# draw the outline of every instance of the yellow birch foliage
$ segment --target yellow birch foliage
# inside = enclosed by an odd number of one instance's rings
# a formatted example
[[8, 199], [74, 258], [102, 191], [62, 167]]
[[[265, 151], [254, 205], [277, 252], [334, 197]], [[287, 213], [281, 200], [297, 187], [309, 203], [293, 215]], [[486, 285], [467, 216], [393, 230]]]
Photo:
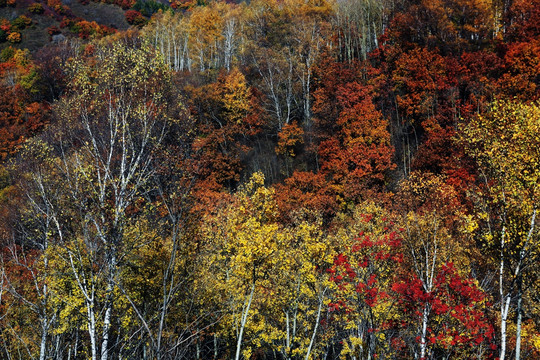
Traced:
[[[237, 340], [243, 312], [247, 311], [251, 289], [254, 289], [253, 298], [247, 317], [242, 348], [244, 352], [250, 353], [250, 349], [271, 347], [285, 354], [305, 355], [316, 324], [318, 311], [325, 312], [327, 302], [323, 301], [326, 286], [321, 271], [327, 267], [332, 258], [330, 245], [323, 240], [321, 220], [306, 220], [300, 215], [295, 226], [285, 227], [278, 223], [278, 214], [273, 189], [264, 187], [264, 176], [256, 172], [234, 197], [233, 202], [214, 215], [204, 217], [201, 229], [201, 242], [205, 248], [200, 256], [201, 276], [197, 281], [198, 287], [207, 289], [203, 302], [221, 307], [224, 314], [222, 321], [215, 329], [221, 337], [230, 339], [229, 347]], [[293, 320], [297, 325], [293, 333]], [[287, 334], [287, 321], [289, 321], [289, 331]]]
[[[470, 219], [470, 229], [481, 232], [486, 246], [500, 263], [500, 294], [503, 300], [515, 292], [517, 297], [525, 301], [524, 309], [530, 308], [533, 313], [536, 302], [530, 299], [524, 289], [535, 282], [540, 243], [537, 223], [538, 216], [537, 212], [540, 195], [540, 107], [537, 102], [527, 103], [499, 100], [492, 103], [488, 113], [477, 115], [461, 128], [460, 141], [478, 164], [482, 184], [472, 196], [477, 201], [479, 210], [475, 219]], [[534, 348], [533, 335], [539, 331], [527, 325], [522, 335], [525, 344]], [[517, 281], [517, 289], [513, 285], [507, 286]]]
[[[508, 241], [513, 242], [515, 253], [519, 251], [526, 241], [532, 215], [536, 208], [540, 197], [540, 108], [538, 103], [527, 104], [511, 101], [495, 101], [488, 113], [474, 117], [462, 130], [460, 141], [464, 144], [468, 152], [478, 163], [482, 180], [485, 184], [485, 190], [489, 191], [490, 200], [505, 222]], [[487, 221], [487, 215], [485, 211], [480, 213], [478, 221]], [[538, 242], [534, 247], [537, 253]], [[488, 241], [493, 234], [488, 234]]]
[[212, 216], [207, 216], [203, 221], [201, 231], [202, 243], [206, 245], [201, 258], [201, 277], [197, 280], [198, 286], [208, 289], [206, 302], [220, 303], [225, 314], [218, 330], [224, 337], [228, 336], [234, 342], [239, 331], [242, 316], [253, 288], [253, 303], [248, 314], [244, 339], [253, 335], [258, 306], [260, 299], [272, 296], [272, 283], [276, 278], [276, 268], [278, 263], [282, 261], [286, 244], [291, 240], [288, 234], [281, 232], [276, 221], [277, 210], [273, 197], [273, 191], [265, 187], [263, 175], [256, 172], [250, 180], [238, 193], [231, 204]]
[[497, 101], [492, 104], [491, 109], [487, 114], [475, 116], [463, 129], [462, 140], [470, 154], [475, 158], [486, 176], [496, 181], [493, 194], [499, 198], [505, 197], [505, 201], [511, 206], [520, 206], [531, 207], [536, 201], [540, 195], [539, 181], [540, 177], [540, 106], [536, 103], [527, 104], [510, 101]]

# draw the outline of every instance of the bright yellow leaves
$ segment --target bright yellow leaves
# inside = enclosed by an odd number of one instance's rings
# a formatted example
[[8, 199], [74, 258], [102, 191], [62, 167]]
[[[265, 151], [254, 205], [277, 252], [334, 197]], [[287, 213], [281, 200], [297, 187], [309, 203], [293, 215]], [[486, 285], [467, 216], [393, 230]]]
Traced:
[[[540, 108], [537, 103], [527, 104], [512, 102], [498, 101], [493, 103], [490, 111], [484, 115], [479, 115], [472, 119], [468, 125], [464, 127], [461, 139], [470, 154], [477, 160], [486, 184], [495, 203], [501, 204], [509, 216], [521, 214], [528, 218], [536, 207], [540, 196]], [[523, 231], [517, 235], [524, 236]]]
[[540, 186], [540, 108], [537, 102], [528, 104], [513, 101], [495, 101], [485, 115], [478, 115], [462, 128], [461, 141], [469, 153], [477, 162], [483, 183], [477, 195], [477, 200], [481, 209], [479, 218], [484, 232], [484, 240], [488, 247], [496, 250], [499, 262], [499, 288], [501, 323], [501, 343], [500, 358], [504, 359], [506, 350], [507, 324], [512, 297], [516, 296], [516, 358], [520, 357], [523, 303], [528, 285], [536, 276], [540, 242], [536, 223]]
[[218, 79], [217, 89], [220, 94], [223, 105], [225, 110], [224, 115], [228, 122], [240, 124], [245, 118], [251, 110], [250, 97], [251, 99], [251, 92], [244, 76], [237, 68], [233, 68], [230, 73], [222, 76]]
[[461, 140], [469, 152], [479, 164], [483, 178], [490, 190], [493, 201], [502, 205], [509, 216], [521, 214], [528, 218], [537, 206], [540, 195], [540, 106], [536, 103], [526, 104], [508, 101], [497, 101], [492, 104], [491, 110], [486, 115], [479, 115], [472, 119], [468, 125], [464, 126]]
[[245, 187], [238, 194], [233, 205], [222, 210], [216, 215], [208, 218], [202, 230], [202, 236], [209, 240], [208, 245], [213, 247], [208, 250], [215, 252], [211, 265], [213, 269], [213, 276], [217, 276], [234, 289], [239, 290], [249, 286], [253, 283], [266, 280], [279, 260], [284, 245], [290, 240], [288, 235], [279, 231], [279, 227], [276, 221], [277, 211], [273, 197], [273, 191], [263, 186], [264, 179], [260, 173], [256, 173]]
[[239, 191], [232, 204], [218, 212], [216, 216], [208, 216], [200, 233], [209, 255], [203, 257], [208, 260], [202, 265], [200, 282], [202, 286], [215, 289], [215, 293], [207, 294], [217, 303], [223, 303], [227, 316], [223, 323], [226, 330], [237, 334], [233, 337], [241, 338], [247, 325], [249, 330], [252, 324], [250, 310], [254, 301], [254, 309], [262, 292], [267, 297], [271, 297], [271, 284], [276, 275], [276, 266], [283, 258], [284, 245], [290, 240], [288, 234], [280, 232], [276, 221], [277, 211], [273, 197], [273, 191], [264, 187], [264, 179], [261, 173], [256, 173], [246, 185]]
[[[540, 106], [536, 103], [527, 104], [508, 101], [495, 101], [490, 110], [486, 115], [479, 115], [472, 119], [468, 125], [464, 127], [463, 140], [471, 154], [479, 161], [480, 165], [491, 170], [494, 174], [504, 178], [504, 182], [510, 185], [524, 188], [529, 188], [528, 191], [538, 191], [538, 189], [529, 187], [537, 184], [540, 174], [540, 119]], [[535, 192], [530, 195], [539, 196]]]
[[278, 223], [277, 206], [274, 197], [274, 190], [264, 187], [264, 176], [256, 172], [247, 183], [237, 193], [230, 205], [220, 210], [217, 214], [204, 219], [201, 234], [205, 250], [201, 257], [207, 261], [202, 264], [200, 286], [215, 290], [207, 292], [210, 300], [223, 308], [225, 318], [221, 325], [232, 338], [242, 337], [242, 328], [246, 336], [241, 351], [249, 351], [249, 346], [273, 345], [285, 354], [292, 352], [292, 343], [296, 344], [295, 353], [305, 355], [310, 349], [311, 337], [317, 335], [318, 318], [325, 307], [324, 297], [325, 291], [324, 278], [320, 272], [331, 260], [329, 245], [324, 241], [320, 222], [316, 220], [307, 221], [309, 214], [298, 214], [298, 221], [288, 228]]

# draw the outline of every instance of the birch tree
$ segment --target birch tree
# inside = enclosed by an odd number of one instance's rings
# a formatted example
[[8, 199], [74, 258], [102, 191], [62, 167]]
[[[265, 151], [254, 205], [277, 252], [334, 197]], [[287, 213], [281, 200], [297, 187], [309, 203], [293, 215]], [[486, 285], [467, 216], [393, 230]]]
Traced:
[[499, 359], [504, 360], [508, 355], [508, 324], [511, 309], [515, 311], [516, 326], [515, 359], [521, 359], [521, 340], [525, 293], [529, 285], [529, 273], [531, 267], [538, 259], [540, 245], [537, 223], [538, 202], [540, 195], [540, 106], [536, 103], [527, 104], [509, 101], [495, 101], [486, 114], [479, 114], [462, 127], [461, 140], [470, 155], [476, 160], [480, 177], [479, 194], [476, 198], [479, 208], [479, 213], [475, 224], [483, 234], [483, 239], [492, 251], [492, 255], [498, 264], [498, 288], [500, 315], [500, 338]]
[[190, 48], [188, 47], [190, 36], [188, 29], [189, 23], [189, 18], [177, 13], [176, 13], [168, 12], [155, 14], [148, 25], [142, 30], [143, 36], [148, 39], [161, 54], [166, 64], [170, 66], [175, 71], [191, 71], [192, 67], [192, 62]]
[[[147, 46], [127, 47], [120, 42], [113, 45], [91, 46], [85, 55], [73, 59], [70, 65], [71, 79], [67, 94], [55, 108], [57, 123], [48, 136], [56, 157], [57, 193], [48, 195], [60, 199], [52, 211], [57, 214], [67, 214], [63, 219], [52, 217], [51, 222], [55, 235], [55, 240], [46, 253], [54, 257], [55, 265], [51, 273], [56, 277], [55, 296], [67, 305], [61, 313], [65, 318], [77, 310], [79, 315], [69, 318], [74, 324], [83, 312], [82, 320], [88, 332], [90, 355], [93, 360], [110, 358], [114, 346], [113, 335], [118, 336], [118, 329], [114, 329], [119, 294], [118, 283], [125, 258], [137, 245], [126, 237], [126, 231], [137, 222], [139, 212], [135, 211], [140, 205], [155, 170], [154, 163], [155, 150], [162, 142], [171, 123], [165, 93], [169, 83], [168, 72], [159, 57]], [[64, 281], [70, 281], [71, 285], [67, 288]], [[53, 188], [46, 188], [45, 192], [51, 192]], [[59, 319], [65, 324], [68, 319]]]
[[388, 1], [360, 0], [337, 0], [335, 7], [336, 9], [332, 19], [332, 24], [337, 34], [336, 45], [339, 50], [340, 60], [351, 62], [357, 58], [364, 60], [367, 58], [367, 54], [378, 47], [378, 38], [383, 32], [388, 23]]
[[285, 252], [291, 240], [290, 233], [283, 231], [277, 222], [277, 210], [272, 190], [264, 187], [264, 179], [261, 173], [255, 173], [250, 180], [238, 193], [232, 205], [223, 209], [214, 216], [206, 218], [201, 233], [208, 249], [203, 253], [207, 260], [205, 273], [210, 274], [210, 278], [204, 280], [205, 287], [213, 286], [216, 290], [223, 307], [224, 315], [221, 325], [223, 329], [223, 335], [228, 334], [232, 338], [230, 347], [235, 359], [248, 358], [253, 348], [256, 329], [261, 328], [261, 306], [264, 302], [266, 295], [275, 291], [273, 284], [278, 281], [279, 274], [277, 270], [280, 264], [286, 256]]

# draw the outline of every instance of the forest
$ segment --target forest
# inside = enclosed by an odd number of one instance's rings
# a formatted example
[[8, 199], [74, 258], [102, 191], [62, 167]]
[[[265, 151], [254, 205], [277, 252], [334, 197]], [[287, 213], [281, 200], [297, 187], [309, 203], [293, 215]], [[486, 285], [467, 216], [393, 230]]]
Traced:
[[356, 360], [397, 359], [540, 359], [540, 101], [540, 0], [253, 0], [246, 2], [207, 0], [0, 0], [0, 360], [214, 359], [255, 360], [343, 359]]

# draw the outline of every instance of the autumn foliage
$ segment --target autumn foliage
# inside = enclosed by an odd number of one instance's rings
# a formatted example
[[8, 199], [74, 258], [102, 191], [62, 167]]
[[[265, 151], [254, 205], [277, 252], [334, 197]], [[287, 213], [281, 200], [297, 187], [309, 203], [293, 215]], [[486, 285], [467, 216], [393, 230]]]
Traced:
[[[540, 2], [484, 0], [352, 1], [254, 0], [250, 2], [121, 0], [37, 1], [0, 1], [1, 13], [14, 13], [0, 22], [0, 358], [12, 359], [292, 359], [530, 359], [540, 356], [539, 248], [540, 144]], [[92, 11], [104, 8], [118, 13], [99, 16]]]

